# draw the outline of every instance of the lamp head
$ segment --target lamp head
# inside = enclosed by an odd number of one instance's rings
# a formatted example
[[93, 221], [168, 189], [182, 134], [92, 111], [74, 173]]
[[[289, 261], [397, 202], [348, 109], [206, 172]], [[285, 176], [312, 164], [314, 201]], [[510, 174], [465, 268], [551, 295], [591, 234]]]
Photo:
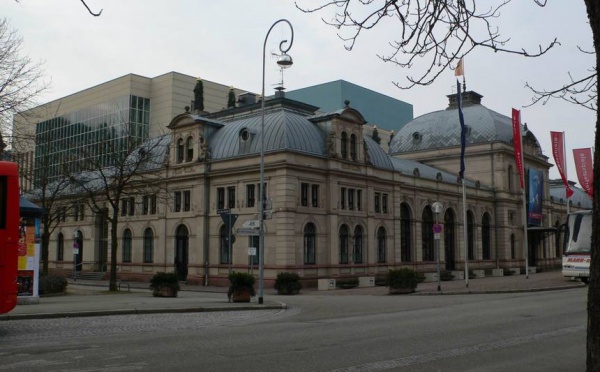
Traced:
[[277, 64], [282, 68], [289, 68], [293, 63], [292, 57], [289, 55], [285, 53], [284, 53], [280, 55], [277, 61]]
[[432, 205], [433, 212], [437, 214], [441, 212], [443, 208], [443, 207], [442, 203], [435, 201]]

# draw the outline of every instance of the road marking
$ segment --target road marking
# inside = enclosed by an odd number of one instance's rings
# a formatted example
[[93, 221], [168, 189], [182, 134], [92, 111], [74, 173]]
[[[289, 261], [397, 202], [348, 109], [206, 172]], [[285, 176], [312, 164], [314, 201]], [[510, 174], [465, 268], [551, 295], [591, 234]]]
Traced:
[[410, 356], [396, 359], [386, 360], [331, 370], [330, 372], [365, 372], [376, 371], [421, 364], [452, 357], [461, 356], [524, 344], [542, 339], [561, 336], [574, 333], [581, 332], [586, 330], [586, 326], [575, 326], [542, 333], [487, 343], [485, 343], [442, 351]]

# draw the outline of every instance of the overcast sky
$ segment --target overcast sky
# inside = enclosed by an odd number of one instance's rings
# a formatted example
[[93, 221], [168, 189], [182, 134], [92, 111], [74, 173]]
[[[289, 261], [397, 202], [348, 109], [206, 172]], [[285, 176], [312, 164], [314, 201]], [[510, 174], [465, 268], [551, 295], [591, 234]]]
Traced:
[[[174, 71], [254, 92], [261, 91], [263, 41], [271, 25], [280, 18], [287, 18], [294, 26], [294, 43], [289, 53], [294, 59], [294, 66], [285, 72], [284, 82], [287, 89], [291, 90], [339, 79], [348, 81], [412, 104], [415, 117], [448, 107], [446, 95], [455, 93], [456, 79], [452, 71], [444, 72], [434, 84], [409, 90], [398, 89], [391, 82], [403, 82], [411, 72], [381, 61], [376, 55], [390, 53], [387, 43], [398, 30], [396, 23], [388, 22], [378, 29], [361, 36], [353, 51], [346, 51], [334, 28], [323, 23], [321, 17], [329, 19], [334, 15], [331, 11], [314, 14], [305, 14], [296, 9], [292, 0], [167, 0], [86, 0], [93, 10], [104, 10], [100, 17], [91, 17], [79, 0], [4, 0], [0, 5], [0, 12], [24, 39], [22, 54], [42, 62], [51, 87], [38, 101], [43, 103], [130, 73], [151, 77]], [[532, 95], [524, 86], [527, 81], [537, 87], [551, 89], [568, 82], [570, 72], [575, 78], [588, 75], [594, 59], [578, 51], [578, 46], [592, 51], [592, 39], [583, 0], [549, 1], [545, 8], [536, 7], [532, 0], [514, 0], [497, 21], [502, 35], [512, 38], [509, 46], [536, 49], [558, 37], [560, 45], [543, 57], [533, 59], [481, 50], [468, 56], [465, 62], [466, 87], [484, 96], [482, 104], [509, 117], [512, 107], [522, 110], [522, 120], [535, 133], [549, 162], [554, 163], [550, 145], [550, 131], [565, 131], [569, 179], [577, 181], [573, 163], [572, 148], [593, 147], [595, 112], [556, 100], [530, 107]], [[280, 24], [270, 33], [266, 53], [278, 51], [279, 41], [290, 36], [286, 24]], [[266, 85], [267, 95], [280, 78], [275, 61], [267, 56]], [[322, 1], [298, 0], [303, 5], [318, 4]], [[554, 166], [550, 173], [551, 178], [559, 178]]]

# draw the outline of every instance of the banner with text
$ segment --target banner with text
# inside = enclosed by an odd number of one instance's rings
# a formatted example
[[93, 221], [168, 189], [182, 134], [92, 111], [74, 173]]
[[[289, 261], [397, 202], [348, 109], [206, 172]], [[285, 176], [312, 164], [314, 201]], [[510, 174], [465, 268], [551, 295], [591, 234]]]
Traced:
[[523, 158], [521, 142], [520, 117], [520, 111], [513, 108], [512, 111], [512, 118], [513, 140], [514, 152], [516, 165], [519, 172], [520, 182], [521, 189], [524, 189], [524, 179]]
[[592, 153], [591, 148], [582, 148], [578, 149], [573, 149], [573, 151], [575, 166], [579, 182], [588, 195], [592, 198], [594, 193], [593, 186], [593, 174]]
[[564, 132], [559, 132], [551, 131], [551, 135], [552, 149], [553, 155], [557, 168], [565, 186], [566, 192], [566, 197], [569, 198], [573, 195], [573, 191], [571, 189], [569, 185], [565, 167], [565, 160], [564, 137]]

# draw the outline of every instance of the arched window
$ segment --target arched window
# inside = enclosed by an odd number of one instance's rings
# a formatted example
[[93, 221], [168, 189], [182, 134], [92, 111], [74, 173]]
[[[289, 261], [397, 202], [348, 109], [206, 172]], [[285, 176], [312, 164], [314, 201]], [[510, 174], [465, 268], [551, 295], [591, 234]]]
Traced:
[[64, 237], [63, 233], [59, 233], [57, 239], [57, 261], [63, 261], [64, 259]]
[[125, 229], [124, 233], [123, 231], [122, 244], [123, 248], [122, 249], [122, 262], [127, 263], [132, 262], [132, 234], [130, 229]]
[[455, 253], [456, 252], [455, 245], [455, 215], [454, 211], [449, 207], [444, 214], [444, 229], [443, 233], [444, 241], [444, 247], [446, 266], [446, 270], [450, 271], [455, 270], [455, 260], [456, 262]]
[[193, 147], [193, 136], [192, 138], [191, 136], [187, 138], [186, 143], [186, 162], [188, 162], [192, 161], [193, 157], [193, 152], [194, 154]]
[[352, 134], [350, 137], [350, 156], [352, 160], [356, 161], [357, 159], [357, 138], [355, 134]]
[[354, 233], [353, 262], [356, 263], [363, 263], [363, 232], [362, 227], [358, 226], [355, 227]]
[[339, 263], [342, 264], [347, 264], [348, 262], [348, 251], [349, 235], [349, 231], [347, 226], [343, 224], [340, 228], [339, 233]]
[[514, 233], [513, 235], [512, 233], [510, 236], [510, 249], [511, 259], [515, 259], [516, 255], [515, 237]]
[[490, 217], [488, 213], [484, 213], [482, 220], [482, 231], [481, 235], [482, 243], [482, 257], [485, 261], [491, 259], [491, 236]]
[[433, 213], [430, 206], [426, 206], [423, 211], [422, 216], [422, 249], [423, 261], [435, 261], [434, 250], [433, 222]]
[[177, 142], [177, 151], [176, 155], [177, 155], [176, 163], [182, 163], [184, 159], [184, 146], [183, 139], [179, 139]]
[[377, 232], [377, 262], [380, 263], [385, 263], [387, 259], [386, 233], [386, 231], [384, 227], [380, 227]]
[[228, 239], [228, 234], [229, 236], [227, 229], [225, 225], [223, 225], [220, 229], [219, 237], [219, 241], [220, 263], [223, 264], [229, 264], [230, 262], [229, 250]]
[[308, 264], [311, 265], [316, 263], [316, 230], [314, 224], [308, 223], [304, 229], [304, 265]]
[[400, 236], [401, 258], [401, 262], [412, 262], [411, 245], [412, 238], [411, 229], [411, 215], [409, 206], [405, 203], [402, 203], [400, 207]]
[[342, 132], [341, 135], [341, 157], [346, 160], [347, 156], [348, 137], [346, 132]]
[[151, 228], [147, 228], [144, 232], [143, 239], [143, 253], [144, 263], [151, 263], [153, 262], [153, 258], [154, 236], [153, 231]]
[[467, 211], [467, 238], [468, 258], [469, 260], [473, 260], [475, 259], [474, 248], [474, 217], [472, 212], [471, 211]]

